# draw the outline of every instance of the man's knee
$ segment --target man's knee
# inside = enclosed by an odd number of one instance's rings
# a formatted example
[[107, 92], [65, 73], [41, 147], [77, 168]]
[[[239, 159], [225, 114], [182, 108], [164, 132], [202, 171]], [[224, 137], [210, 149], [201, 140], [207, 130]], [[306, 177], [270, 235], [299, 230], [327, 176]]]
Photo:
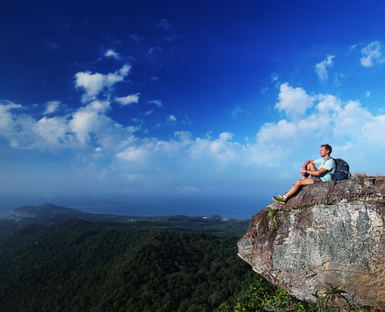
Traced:
[[317, 171], [317, 169], [314, 164], [310, 163], [307, 165], [307, 170], [310, 171]]

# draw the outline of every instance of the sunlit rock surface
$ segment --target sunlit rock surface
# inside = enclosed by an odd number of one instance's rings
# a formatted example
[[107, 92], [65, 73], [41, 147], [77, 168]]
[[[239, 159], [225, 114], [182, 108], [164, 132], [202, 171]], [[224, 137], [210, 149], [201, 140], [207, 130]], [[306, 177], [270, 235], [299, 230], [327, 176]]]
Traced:
[[251, 265], [255, 271], [271, 282], [304, 301], [315, 301], [314, 292], [330, 283], [334, 285], [342, 285], [348, 293], [347, 297], [352, 304], [369, 305], [379, 300], [385, 300], [385, 178], [352, 179], [336, 182], [327, 182], [304, 187], [298, 194], [284, 205], [273, 203], [253, 216], [252, 221], [246, 234], [238, 243], [239, 256]]

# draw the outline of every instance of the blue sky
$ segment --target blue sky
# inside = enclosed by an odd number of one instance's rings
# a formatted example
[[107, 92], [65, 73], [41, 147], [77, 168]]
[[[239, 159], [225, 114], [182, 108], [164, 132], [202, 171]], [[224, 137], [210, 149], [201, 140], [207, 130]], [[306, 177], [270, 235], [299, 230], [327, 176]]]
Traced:
[[227, 216], [248, 218], [271, 202], [271, 196], [285, 191], [299, 176], [299, 170], [305, 160], [319, 158], [319, 145], [327, 143], [334, 147], [332, 156], [345, 159], [351, 166], [351, 172], [365, 172], [370, 175], [385, 174], [382, 164], [385, 142], [384, 82], [385, 74], [385, 3], [381, 1], [210, 1], [142, 1], [14, 1], [0, 4], [0, 167], [1, 179], [0, 214], [22, 205], [48, 202], [91, 211], [137, 215], [163, 215], [170, 214], [203, 215], [217, 213]]

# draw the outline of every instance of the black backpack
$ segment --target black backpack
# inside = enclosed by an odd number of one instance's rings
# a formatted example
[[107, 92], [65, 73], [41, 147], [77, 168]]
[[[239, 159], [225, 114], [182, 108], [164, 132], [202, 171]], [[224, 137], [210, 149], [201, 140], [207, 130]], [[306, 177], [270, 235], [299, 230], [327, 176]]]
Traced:
[[342, 159], [338, 158], [333, 158], [335, 162], [336, 166], [336, 169], [333, 178], [334, 181], [339, 181], [341, 180], [348, 179], [351, 177], [351, 173], [349, 171], [349, 166], [347, 162]]

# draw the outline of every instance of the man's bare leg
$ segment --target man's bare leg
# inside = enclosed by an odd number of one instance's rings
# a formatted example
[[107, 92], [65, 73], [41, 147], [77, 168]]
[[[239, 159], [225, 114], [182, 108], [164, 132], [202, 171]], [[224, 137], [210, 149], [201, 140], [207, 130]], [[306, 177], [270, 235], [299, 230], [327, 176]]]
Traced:
[[[310, 162], [307, 166], [306, 170], [309, 171], [315, 171], [319, 170], [315, 167], [315, 165], [311, 163]], [[309, 177], [309, 174], [307, 173], [303, 175], [302, 179], [305, 179]]]
[[307, 185], [314, 184], [314, 182], [312, 178], [302, 178], [304, 179], [297, 180], [297, 181], [292, 187], [289, 191], [284, 194], [284, 197], [288, 198], [294, 195], [298, 192], [300, 187], [303, 186]]
[[[301, 186], [307, 185], [314, 184], [314, 182], [312, 178], [308, 178], [310, 174], [305, 174], [304, 173], [302, 179], [296, 181], [296, 182], [291, 188], [291, 189], [282, 196], [281, 195], [275, 196], [272, 197], [274, 201], [278, 202], [282, 204], [285, 204], [289, 197], [290, 197], [298, 193], [299, 190]], [[307, 170], [310, 171], [317, 171], [317, 169], [314, 165], [314, 164], [309, 163], [307, 166]]]

